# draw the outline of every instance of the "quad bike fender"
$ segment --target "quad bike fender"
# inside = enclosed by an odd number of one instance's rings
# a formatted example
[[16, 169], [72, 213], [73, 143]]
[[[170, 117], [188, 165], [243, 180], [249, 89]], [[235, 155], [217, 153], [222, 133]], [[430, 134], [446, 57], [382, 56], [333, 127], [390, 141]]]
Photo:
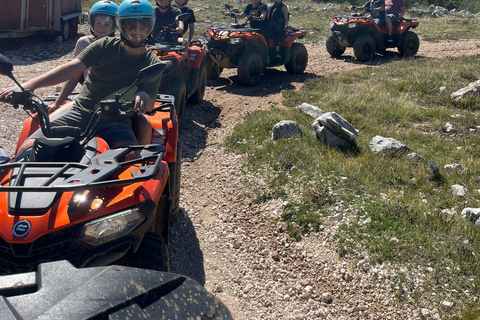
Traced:
[[175, 108], [173, 108], [171, 113], [158, 112], [154, 115], [149, 117], [152, 125], [153, 133], [153, 143], [160, 144], [164, 145], [166, 149], [164, 156], [164, 160], [168, 163], [173, 163], [176, 161], [176, 157], [178, 138], [178, 120]]
[[192, 46], [188, 48], [188, 60], [189, 68], [192, 69], [199, 69], [201, 64], [203, 60], [204, 51], [202, 47], [196, 46]]
[[300, 29], [298, 30], [285, 32], [285, 33], [282, 39], [281, 46], [282, 47], [291, 47], [294, 41], [298, 39], [302, 39], [306, 34], [306, 30], [302, 29]]

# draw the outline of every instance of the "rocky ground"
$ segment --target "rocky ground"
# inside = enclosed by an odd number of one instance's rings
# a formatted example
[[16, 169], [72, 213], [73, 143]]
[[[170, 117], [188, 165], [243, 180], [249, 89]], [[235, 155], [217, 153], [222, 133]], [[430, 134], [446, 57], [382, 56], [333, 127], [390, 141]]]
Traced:
[[[240, 156], [224, 152], [221, 142], [250, 111], [282, 106], [282, 92], [286, 90], [299, 90], [304, 82], [310, 79], [365, 66], [383, 64], [398, 58], [394, 52], [376, 58], [369, 64], [352, 61], [350, 49], [342, 59], [330, 59], [322, 43], [308, 45], [309, 62], [305, 75], [294, 77], [287, 74], [283, 68], [267, 70], [259, 86], [248, 88], [239, 86], [234, 70], [225, 70], [220, 79], [208, 83], [205, 100], [202, 104], [188, 106], [180, 133], [180, 144], [183, 150], [180, 215], [172, 226], [170, 248], [172, 272], [184, 274], [198, 281], [222, 300], [229, 308], [236, 319], [414, 319], [422, 317], [436, 318], [438, 306], [424, 306], [425, 310], [420, 310], [408, 305], [399, 305], [394, 295], [390, 277], [396, 266], [370, 266], [368, 258], [361, 261], [344, 261], [337, 256], [332, 238], [336, 230], [336, 225], [326, 225], [318, 232], [305, 237], [299, 243], [287, 235], [280, 217], [283, 205], [281, 199], [255, 205], [241, 182], [256, 178], [242, 172]], [[71, 59], [74, 40], [57, 45], [44, 39], [17, 42], [0, 44], [0, 52], [15, 63], [15, 72], [20, 82], [44, 72]], [[480, 53], [480, 41], [465, 41], [434, 43], [421, 43], [418, 58], [437, 58], [462, 55], [475, 55]], [[9, 105], [0, 105], [0, 143], [11, 156], [14, 152], [15, 143], [26, 115], [19, 110], [13, 110]], [[12, 82], [4, 77], [0, 77], [0, 88], [11, 86]], [[44, 96], [56, 89], [49, 88], [36, 91], [39, 96]], [[339, 203], [338, 210], [342, 210], [343, 203]]]

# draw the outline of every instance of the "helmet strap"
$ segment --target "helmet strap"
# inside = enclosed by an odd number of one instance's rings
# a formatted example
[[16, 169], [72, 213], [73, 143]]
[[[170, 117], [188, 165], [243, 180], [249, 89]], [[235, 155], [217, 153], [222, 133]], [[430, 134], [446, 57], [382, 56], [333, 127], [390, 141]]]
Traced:
[[132, 44], [122, 33], [121, 35], [121, 39], [124, 43], [126, 45], [130, 47], [131, 48], [139, 48], [144, 46], [147, 40], [146, 38], [141, 44], [137, 45]]

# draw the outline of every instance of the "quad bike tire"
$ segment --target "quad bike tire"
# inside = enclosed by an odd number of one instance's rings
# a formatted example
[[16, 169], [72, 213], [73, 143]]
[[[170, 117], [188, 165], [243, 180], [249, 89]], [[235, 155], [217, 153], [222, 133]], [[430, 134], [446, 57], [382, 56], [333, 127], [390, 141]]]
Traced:
[[411, 31], [405, 31], [402, 36], [401, 44], [398, 48], [400, 54], [405, 57], [410, 57], [415, 55], [418, 51], [420, 43], [417, 34]]
[[175, 163], [170, 163], [168, 164], [170, 175], [169, 183], [170, 191], [169, 219], [170, 223], [171, 223], [177, 219], [179, 211], [180, 195], [181, 166], [181, 149], [178, 144], [177, 149], [176, 159]]
[[375, 41], [370, 35], [364, 34], [362, 35], [361, 35], [355, 40], [354, 45], [354, 55], [357, 60], [362, 61], [366, 61], [371, 60], [374, 55], [376, 51], [376, 46]]
[[288, 73], [293, 74], [300, 74], [304, 72], [306, 68], [308, 61], [308, 54], [307, 50], [303, 44], [299, 43], [293, 43], [291, 49], [290, 57], [289, 62], [284, 65]]
[[175, 99], [175, 103], [174, 103], [178, 118], [181, 119], [185, 109], [186, 101], [186, 85], [184, 81], [180, 79], [175, 79], [177, 80], [172, 80], [167, 87], [166, 90], [164, 90], [166, 94], [173, 95]]
[[160, 234], [153, 232], [146, 232], [136, 252], [128, 253], [130, 254], [125, 264], [127, 266], [139, 268], [166, 272], [170, 271], [169, 261], [168, 246], [166, 241]]
[[71, 19], [68, 21], [70, 25], [69, 34], [69, 38], [73, 38], [72, 39], [76, 37], [78, 33], [78, 23], [77, 19]]
[[205, 54], [206, 75], [206, 76], [208, 80], [213, 80], [218, 78], [224, 69], [221, 67], [215, 62], [211, 59], [208, 53]]
[[326, 43], [326, 48], [331, 57], [337, 58], [341, 56], [345, 51], [347, 49], [344, 47], [340, 46], [333, 35], [334, 34], [330, 34], [327, 38]]
[[62, 20], [61, 23], [61, 30], [57, 32], [57, 36], [60, 36], [64, 42], [65, 41], [70, 37], [71, 30], [71, 26], [69, 22], [70, 21], [66, 21]]
[[204, 98], [206, 86], [207, 77], [207, 73], [206, 66], [204, 62], [203, 61], [200, 67], [200, 70], [198, 82], [198, 87], [196, 91], [187, 99], [187, 102], [194, 104], [197, 104], [202, 102]]
[[240, 83], [246, 86], [253, 86], [259, 83], [260, 79], [261, 79], [264, 68], [262, 59], [258, 53], [249, 51], [243, 54], [240, 59], [238, 64], [237, 71]]

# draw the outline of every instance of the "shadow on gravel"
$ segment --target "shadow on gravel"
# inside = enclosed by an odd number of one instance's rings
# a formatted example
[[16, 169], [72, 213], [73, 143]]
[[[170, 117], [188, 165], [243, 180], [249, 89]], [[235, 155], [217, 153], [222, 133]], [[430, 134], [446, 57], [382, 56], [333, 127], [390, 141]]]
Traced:
[[218, 128], [220, 125], [218, 118], [222, 110], [208, 101], [203, 101], [198, 104], [187, 104], [183, 116], [179, 130], [179, 142], [182, 149], [182, 157], [189, 160], [187, 161], [192, 161], [198, 158], [207, 145], [207, 134], [206, 129], [211, 128]]
[[28, 65], [40, 62], [55, 60], [72, 53], [75, 47], [77, 39], [84, 34], [80, 34], [74, 39], [68, 39], [67, 41], [59, 43], [55, 43], [55, 36], [48, 34], [38, 34], [24, 38], [2, 39], [0, 43], [0, 53], [7, 57], [15, 65]]
[[342, 55], [341, 57], [337, 58], [330, 57], [330, 59], [337, 60], [342, 60], [347, 63], [351, 63], [359, 65], [372, 66], [376, 66], [385, 64], [389, 63], [393, 61], [398, 61], [404, 59], [410, 59], [414, 60], [424, 58], [420, 56], [415, 56], [407, 58], [403, 58], [399, 53], [399, 52], [387, 50], [383, 52], [378, 52], [373, 56], [371, 60], [367, 61], [359, 61], [355, 59], [353, 55]]
[[205, 275], [203, 254], [200, 248], [196, 232], [191, 220], [185, 210], [181, 209], [176, 221], [170, 226], [169, 243], [169, 251], [171, 272], [185, 275], [198, 282], [203, 286], [205, 283]]
[[310, 73], [305, 73], [298, 75], [291, 75], [283, 70], [273, 69], [266, 69], [260, 81], [257, 85], [250, 87], [246, 87], [239, 83], [238, 76], [236, 75], [225, 78], [221, 76], [217, 79], [213, 80], [208, 80], [207, 85], [220, 93], [222, 92], [226, 92], [238, 95], [261, 97], [267, 95], [279, 93], [284, 90], [291, 90], [296, 88], [290, 82], [299, 82], [301, 83], [311, 79], [318, 78], [318, 75]]

